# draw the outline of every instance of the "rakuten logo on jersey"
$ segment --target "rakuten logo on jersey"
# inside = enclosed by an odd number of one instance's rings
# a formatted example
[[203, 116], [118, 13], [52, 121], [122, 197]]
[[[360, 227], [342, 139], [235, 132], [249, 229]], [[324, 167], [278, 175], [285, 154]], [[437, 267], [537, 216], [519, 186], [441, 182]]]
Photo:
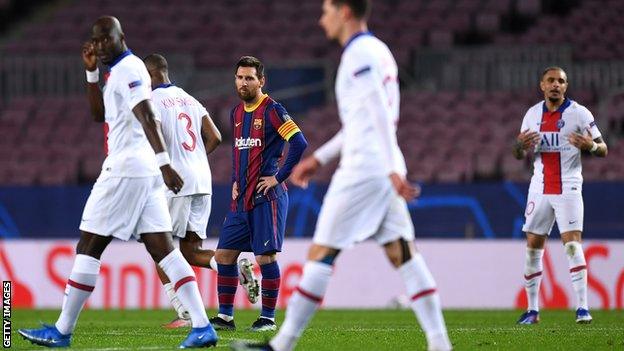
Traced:
[[258, 138], [253, 138], [247, 137], [249, 138], [236, 138], [235, 141], [235, 147], [241, 150], [245, 149], [249, 149], [253, 147], [261, 147], [262, 143], [260, 139]]

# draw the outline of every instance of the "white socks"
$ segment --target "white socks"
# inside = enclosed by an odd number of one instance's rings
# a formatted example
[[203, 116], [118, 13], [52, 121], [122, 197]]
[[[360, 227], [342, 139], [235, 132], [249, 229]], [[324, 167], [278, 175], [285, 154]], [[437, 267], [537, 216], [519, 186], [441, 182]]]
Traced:
[[539, 311], [539, 291], [542, 278], [543, 265], [542, 264], [542, 258], [544, 253], [544, 249], [535, 249], [527, 247], [526, 252], [525, 266], [524, 270], [525, 288], [528, 304], [527, 310], [532, 310]]
[[444, 320], [441, 309], [441, 305], [438, 293], [436, 291], [435, 283], [431, 274], [427, 267], [421, 254], [416, 252], [410, 261], [404, 263], [398, 270], [406, 286], [407, 292], [411, 299], [411, 306], [422, 328], [426, 335], [429, 350], [451, 350], [452, 346], [448, 337]]
[[194, 272], [177, 247], [158, 263], [168, 277], [174, 288], [175, 293], [185, 309], [187, 310], [191, 318], [193, 328], [199, 328], [207, 326], [209, 323], [198, 288]]
[[100, 269], [100, 261], [93, 257], [80, 254], [76, 256], [72, 270], [66, 286], [61, 313], [55, 325], [58, 330], [64, 335], [71, 334], [74, 329], [79, 315], [86, 301], [91, 294], [95, 286]]
[[577, 309], [579, 308], [588, 309], [587, 296], [587, 284], [588, 286], [587, 268], [584, 254], [581, 243], [575, 241], [571, 241], [564, 244], [566, 256], [568, 260], [573, 289], [575, 291], [577, 299]]
[[177, 313], [179, 318], [184, 319], [189, 319], [190, 317], [189, 313], [186, 310], [176, 295], [174, 289], [174, 285], [171, 283], [165, 283], [164, 286], [167, 295], [169, 299], [172, 306], [173, 306]]
[[296, 292], [292, 294], [287, 307], [285, 319], [277, 335], [271, 340], [270, 345], [277, 351], [290, 351], [294, 349], [297, 341], [318, 307], [326, 292], [333, 269], [331, 265], [314, 261], [309, 261], [304, 265], [303, 275]]

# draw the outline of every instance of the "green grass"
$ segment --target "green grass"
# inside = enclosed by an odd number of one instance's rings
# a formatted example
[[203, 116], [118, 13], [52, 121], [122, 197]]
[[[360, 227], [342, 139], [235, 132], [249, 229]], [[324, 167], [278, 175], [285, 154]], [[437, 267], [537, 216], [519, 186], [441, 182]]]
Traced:
[[[514, 323], [520, 312], [507, 310], [485, 311], [448, 310], [444, 312], [452, 343], [457, 350], [624, 350], [624, 311], [591, 311], [595, 321], [589, 325], [576, 325], [572, 311], [546, 310], [541, 312], [541, 324], [529, 326], [519, 326]], [[424, 336], [418, 327], [411, 311], [387, 310], [323, 310], [317, 314], [301, 339], [297, 350], [425, 350]], [[72, 343], [73, 349], [97, 349], [109, 351], [122, 350], [168, 350], [176, 348], [186, 334], [187, 330], [165, 330], [158, 326], [174, 317], [171, 311], [154, 310], [144, 311], [101, 311], [87, 310], [82, 313]], [[15, 331], [19, 328], [31, 328], [37, 326], [39, 321], [52, 322], [56, 320], [59, 311], [47, 310], [14, 310], [12, 318], [13, 335], [12, 348], [22, 350], [42, 349], [22, 339]], [[233, 339], [263, 340], [270, 337], [272, 333], [258, 334], [244, 331], [257, 317], [257, 311], [236, 311], [236, 321], [239, 331], [220, 333], [219, 349], [226, 349]], [[283, 313], [278, 313], [278, 322], [283, 320]], [[214, 311], [210, 311], [208, 315], [214, 315]]]

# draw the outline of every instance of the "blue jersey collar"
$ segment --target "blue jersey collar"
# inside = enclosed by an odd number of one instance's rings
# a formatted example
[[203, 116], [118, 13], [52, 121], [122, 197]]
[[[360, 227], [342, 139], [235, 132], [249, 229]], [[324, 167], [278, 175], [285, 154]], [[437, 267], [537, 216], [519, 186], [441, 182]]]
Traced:
[[155, 90], [161, 88], [167, 88], [175, 85], [172, 83], [163, 83], [161, 84], [160, 84], [153, 88], [153, 90]]
[[[558, 112], [563, 113], [565, 109], [571, 105], [571, 101], [569, 98], [565, 98], [563, 103], [561, 104], [557, 110]], [[546, 101], [544, 101], [543, 104], [543, 112], [548, 112], [548, 109], [546, 105]]]
[[360, 31], [362, 32], [358, 32], [351, 36], [347, 42], [345, 43], [343, 51], [346, 50], [349, 45], [356, 39], [361, 36], [373, 36], [372, 32], [368, 31]]
[[121, 61], [125, 57], [133, 54], [131, 50], [129, 49], [128, 49], [124, 51], [124, 52], [117, 56], [109, 66], [111, 68]]

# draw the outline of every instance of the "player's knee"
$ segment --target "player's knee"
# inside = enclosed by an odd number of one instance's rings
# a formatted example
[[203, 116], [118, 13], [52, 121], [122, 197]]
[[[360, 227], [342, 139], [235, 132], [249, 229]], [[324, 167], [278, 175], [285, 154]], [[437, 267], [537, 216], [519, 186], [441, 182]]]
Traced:
[[413, 257], [409, 242], [402, 238], [390, 243], [385, 245], [386, 254], [391, 263], [395, 267], [399, 267], [410, 260]]
[[339, 250], [335, 250], [335, 251], [328, 253], [318, 259], [317, 262], [323, 263], [328, 265], [332, 265], [333, 266], [335, 260], [340, 252]]
[[231, 264], [235, 264], [238, 257], [238, 252], [234, 253], [233, 250], [227, 250], [217, 249], [215, 253], [215, 259], [218, 264], [225, 264], [229, 265]]
[[273, 253], [269, 253], [261, 255], [256, 255], [255, 258], [258, 265], [265, 265], [277, 261], [277, 255], [274, 251]]

